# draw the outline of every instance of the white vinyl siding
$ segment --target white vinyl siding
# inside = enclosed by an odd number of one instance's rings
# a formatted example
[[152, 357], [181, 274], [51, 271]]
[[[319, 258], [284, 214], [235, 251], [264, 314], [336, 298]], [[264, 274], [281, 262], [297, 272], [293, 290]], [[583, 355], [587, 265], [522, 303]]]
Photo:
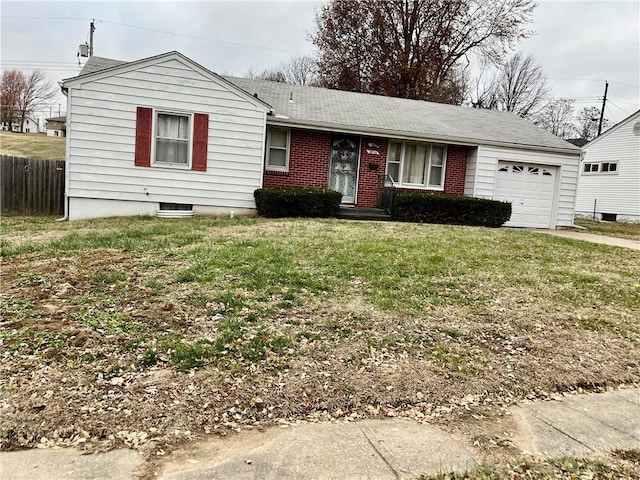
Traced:
[[475, 184], [477, 164], [478, 148], [470, 149], [468, 153], [465, 178], [464, 194], [468, 196], [475, 196]]
[[[68, 125], [68, 139], [69, 197], [152, 203], [157, 206], [162, 202], [193, 204], [206, 207], [255, 208], [253, 193], [262, 183], [267, 108], [256, 104], [219, 79], [215, 78], [175, 57], [169, 57], [157, 61], [139, 65], [135, 68], [88, 78], [78, 85], [71, 83], [69, 107], [73, 124]], [[134, 166], [136, 119], [137, 106], [153, 108], [155, 112], [174, 114], [190, 111], [188, 131], [192, 130], [192, 112], [209, 114], [207, 172], [195, 172], [188, 169], [147, 168]], [[92, 212], [71, 211], [71, 218], [88, 218]], [[155, 160], [152, 152], [153, 165], [160, 166], [157, 155], [159, 150], [154, 129]], [[184, 162], [184, 146], [181, 151], [170, 158], [179, 163]], [[184, 135], [178, 131], [178, 137], [165, 137], [178, 142], [184, 140]]]
[[[567, 227], [572, 225], [580, 158], [579, 154], [560, 154], [502, 147], [486, 146], [478, 146], [477, 156], [475, 158], [475, 169], [474, 196], [482, 198], [495, 198], [495, 192], [499, 161], [504, 161], [531, 166], [543, 166], [556, 167], [557, 176], [553, 195], [550, 228]], [[468, 193], [469, 181], [468, 178], [464, 191]]]
[[[579, 181], [576, 205], [576, 215], [592, 216], [595, 208], [597, 218], [601, 218], [601, 214], [615, 214], [618, 221], [631, 221], [640, 222], [640, 136], [633, 133], [634, 125], [640, 122], [640, 111], [611, 130], [585, 146], [583, 164]], [[598, 165], [598, 170], [591, 173], [584, 173], [584, 164]], [[611, 172], [610, 165], [616, 163], [616, 172]], [[603, 171], [603, 164], [609, 164], [608, 172]]]

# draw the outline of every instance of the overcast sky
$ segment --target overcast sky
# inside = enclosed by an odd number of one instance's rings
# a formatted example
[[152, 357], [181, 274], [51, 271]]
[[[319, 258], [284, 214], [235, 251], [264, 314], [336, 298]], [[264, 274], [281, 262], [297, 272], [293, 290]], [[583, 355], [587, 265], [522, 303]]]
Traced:
[[[90, 19], [95, 18], [94, 55], [130, 61], [173, 50], [178, 51], [217, 73], [241, 75], [251, 68], [258, 71], [277, 64], [299, 54], [312, 53], [314, 48], [307, 35], [313, 30], [315, 12], [320, 2], [303, 1], [163, 2], [13, 2], [2, 0], [1, 5], [1, 70], [17, 68], [27, 71], [40, 67], [55, 82], [76, 75], [79, 70], [76, 54], [79, 44], [88, 41]], [[576, 98], [576, 109], [591, 105], [600, 106], [606, 80], [610, 82], [605, 116], [616, 123], [640, 108], [640, 1], [583, 1], [563, 2], [542, 0], [536, 9], [532, 37], [521, 42], [517, 49], [534, 55], [543, 68], [554, 96]], [[50, 109], [56, 115], [59, 103], [64, 114], [64, 97], [60, 97]]]

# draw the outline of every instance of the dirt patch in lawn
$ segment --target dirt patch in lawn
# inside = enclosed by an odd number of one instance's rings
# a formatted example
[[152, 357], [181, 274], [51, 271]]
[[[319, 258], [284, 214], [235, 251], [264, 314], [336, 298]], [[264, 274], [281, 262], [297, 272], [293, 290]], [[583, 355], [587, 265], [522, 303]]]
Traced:
[[[368, 292], [373, 281], [362, 275], [346, 281], [335, 277], [341, 288], [330, 292], [303, 287], [292, 295], [251, 288], [242, 260], [227, 269], [222, 248], [188, 261], [181, 247], [169, 251], [110, 248], [79, 249], [55, 255], [41, 250], [3, 259], [0, 386], [0, 449], [73, 444], [93, 451], [127, 445], [151, 455], [162, 455], [177, 444], [206, 435], [290, 423], [400, 416], [437, 424], [485, 448], [488, 455], [510, 454], [513, 444], [501, 435], [495, 419], [508, 423], [506, 408], [524, 398], [550, 398], [563, 392], [596, 391], [640, 381], [640, 332], [636, 312], [607, 301], [567, 308], [554, 301], [552, 294], [540, 296], [521, 286], [510, 286], [498, 277], [476, 282], [473, 291], [485, 295], [477, 301], [435, 301], [420, 310], [382, 309]], [[271, 224], [251, 233], [245, 225], [205, 236], [207, 246], [250, 239], [260, 235], [283, 237], [296, 226]], [[221, 265], [202, 270], [214, 255]], [[306, 268], [311, 260], [300, 259], [297, 264]], [[300, 234], [313, 237], [313, 228]]]

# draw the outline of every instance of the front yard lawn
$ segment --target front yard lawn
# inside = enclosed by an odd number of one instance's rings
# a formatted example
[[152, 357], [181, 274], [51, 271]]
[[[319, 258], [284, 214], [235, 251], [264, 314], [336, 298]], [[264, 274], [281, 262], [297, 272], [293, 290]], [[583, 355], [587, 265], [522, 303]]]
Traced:
[[205, 219], [171, 220], [131, 218], [56, 224], [51, 218], [2, 218], [2, 266], [0, 340], [0, 448], [57, 444], [143, 447], [153, 454], [174, 443], [207, 433], [303, 421], [390, 416], [406, 416], [447, 426], [463, 415], [486, 419], [523, 398], [548, 398], [564, 393], [640, 382], [640, 254], [634, 251], [509, 229], [326, 220]]

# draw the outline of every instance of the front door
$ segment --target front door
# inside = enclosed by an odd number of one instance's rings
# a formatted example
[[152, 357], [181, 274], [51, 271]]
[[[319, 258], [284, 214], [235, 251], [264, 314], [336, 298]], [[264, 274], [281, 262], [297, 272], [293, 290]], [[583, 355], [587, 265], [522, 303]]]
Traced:
[[331, 140], [329, 183], [329, 188], [342, 193], [342, 203], [355, 203], [356, 195], [359, 154], [359, 138], [348, 136], [334, 136]]

